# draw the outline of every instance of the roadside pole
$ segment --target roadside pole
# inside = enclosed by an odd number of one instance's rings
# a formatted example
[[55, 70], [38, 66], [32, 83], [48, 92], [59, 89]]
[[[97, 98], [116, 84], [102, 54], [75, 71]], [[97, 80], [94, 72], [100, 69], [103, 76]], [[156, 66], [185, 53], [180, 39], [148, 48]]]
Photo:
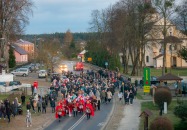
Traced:
[[124, 92], [124, 85], [123, 88], [123, 93], [124, 103], [125, 105], [125, 101]]

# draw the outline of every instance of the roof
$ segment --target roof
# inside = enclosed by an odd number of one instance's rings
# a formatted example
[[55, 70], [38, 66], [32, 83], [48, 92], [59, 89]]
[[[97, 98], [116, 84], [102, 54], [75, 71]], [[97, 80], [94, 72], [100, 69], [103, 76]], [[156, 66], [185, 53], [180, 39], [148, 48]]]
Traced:
[[149, 110], [147, 109], [145, 110], [141, 113], [139, 117], [144, 116], [150, 116], [154, 114]]
[[170, 73], [168, 73], [162, 76], [157, 78], [158, 81], [162, 81], [175, 80], [182, 80], [184, 79]]
[[24, 55], [28, 54], [26, 51], [17, 45], [15, 44], [10, 45], [12, 46], [15, 51], [22, 55]]
[[83, 51], [79, 53], [79, 55], [83, 55], [88, 51], [84, 50]]
[[159, 55], [153, 58], [153, 59], [157, 59], [163, 56], [163, 54], [159, 54]]
[[[182, 40], [177, 37], [173, 36], [167, 36], [165, 39], [165, 43], [182, 43]], [[164, 43], [164, 38], [163, 40], [159, 43]]]
[[34, 44], [32, 43], [31, 42], [20, 39], [16, 41], [16, 44], [28, 44], [26, 45], [31, 44], [29, 45], [33, 44], [32, 45]]

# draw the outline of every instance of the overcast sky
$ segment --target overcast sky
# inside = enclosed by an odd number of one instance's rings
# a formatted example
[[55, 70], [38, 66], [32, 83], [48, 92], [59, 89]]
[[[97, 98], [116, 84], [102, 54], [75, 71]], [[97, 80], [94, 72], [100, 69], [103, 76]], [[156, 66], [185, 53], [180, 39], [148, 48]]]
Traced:
[[120, 0], [33, 0], [35, 4], [35, 6], [33, 9], [33, 15], [30, 19], [30, 23], [26, 28], [25, 33], [28, 34], [33, 34], [50, 33], [61, 32], [65, 32], [69, 29], [73, 32], [87, 32], [89, 27], [89, 22], [91, 19], [91, 13], [92, 11], [97, 9], [99, 10], [104, 9], [111, 5], [115, 3]]

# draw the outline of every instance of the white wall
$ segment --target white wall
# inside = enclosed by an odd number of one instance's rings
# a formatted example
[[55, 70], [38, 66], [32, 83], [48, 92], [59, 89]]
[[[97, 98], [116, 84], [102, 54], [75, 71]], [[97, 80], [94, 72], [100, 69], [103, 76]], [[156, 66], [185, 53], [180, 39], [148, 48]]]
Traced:
[[13, 75], [11, 74], [2, 74], [4, 75], [0, 74], [0, 82], [8, 82], [13, 81]]

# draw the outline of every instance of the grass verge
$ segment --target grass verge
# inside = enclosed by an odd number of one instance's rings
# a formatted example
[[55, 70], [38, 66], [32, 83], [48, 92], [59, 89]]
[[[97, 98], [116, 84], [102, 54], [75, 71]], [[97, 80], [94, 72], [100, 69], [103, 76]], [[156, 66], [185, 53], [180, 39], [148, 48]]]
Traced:
[[[153, 114], [153, 115], [149, 117], [149, 126], [153, 120], [157, 117], [159, 116], [159, 109], [157, 105], [154, 105], [152, 101], [147, 101], [149, 102], [142, 102], [141, 105], [141, 111], [143, 111], [147, 109], [149, 109]], [[173, 129], [174, 127], [174, 126], [180, 122], [180, 118], [176, 117], [173, 113], [174, 109], [177, 105], [177, 101], [173, 100], [175, 101], [172, 101], [170, 105], [169, 104], [167, 114], [163, 114], [163, 116], [167, 117], [172, 123], [173, 125]], [[144, 118], [141, 118], [140, 123], [139, 130], [143, 130], [144, 128]]]

